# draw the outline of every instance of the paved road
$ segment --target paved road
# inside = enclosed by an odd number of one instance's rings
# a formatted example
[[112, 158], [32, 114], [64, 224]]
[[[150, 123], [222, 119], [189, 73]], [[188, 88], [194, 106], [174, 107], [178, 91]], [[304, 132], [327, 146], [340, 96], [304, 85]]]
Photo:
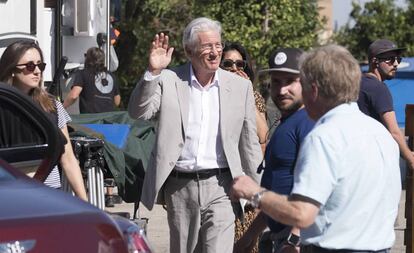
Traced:
[[[147, 232], [148, 238], [152, 246], [155, 253], [169, 253], [169, 231], [166, 216], [166, 212], [160, 205], [156, 205], [152, 211], [149, 211], [142, 206], [139, 211], [138, 214], [142, 217], [148, 218]], [[399, 215], [395, 226], [396, 236], [396, 241], [391, 253], [405, 253], [405, 247], [403, 241], [405, 225], [406, 225], [404, 216], [405, 200], [405, 191], [403, 191], [401, 198], [399, 210]], [[134, 205], [130, 204], [123, 203], [115, 206], [114, 208], [107, 208], [107, 211], [112, 212], [129, 212], [132, 218], [132, 216]]]
[[[148, 218], [147, 231], [147, 235], [154, 252], [157, 253], [169, 253], [169, 230], [167, 222], [166, 212], [161, 205], [155, 205], [152, 211], [148, 211], [146, 208], [141, 205], [137, 214], [137, 217]], [[134, 203], [124, 203], [122, 204], [118, 204], [113, 208], [106, 208], [107, 211], [112, 212], [129, 212], [131, 217], [133, 217], [134, 207]]]

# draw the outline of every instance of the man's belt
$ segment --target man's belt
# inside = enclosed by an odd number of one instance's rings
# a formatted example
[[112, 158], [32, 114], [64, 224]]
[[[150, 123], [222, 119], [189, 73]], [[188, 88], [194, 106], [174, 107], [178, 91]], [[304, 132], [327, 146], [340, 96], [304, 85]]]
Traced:
[[196, 179], [207, 179], [214, 176], [219, 175], [223, 173], [230, 172], [230, 169], [228, 168], [217, 168], [213, 169], [208, 169], [200, 170], [189, 172], [183, 172], [175, 170], [172, 170], [171, 174], [170, 175], [177, 178]]
[[313, 245], [305, 245], [301, 247], [301, 252], [308, 253], [359, 253], [357, 252], [366, 253], [389, 253], [390, 251], [390, 249], [385, 249], [376, 251], [370, 250], [363, 250], [343, 249], [329, 249], [323, 248]]

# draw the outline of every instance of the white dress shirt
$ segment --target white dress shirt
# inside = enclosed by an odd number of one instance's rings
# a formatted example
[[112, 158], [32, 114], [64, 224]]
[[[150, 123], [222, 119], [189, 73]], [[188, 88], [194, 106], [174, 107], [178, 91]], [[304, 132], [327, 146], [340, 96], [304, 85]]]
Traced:
[[[203, 87], [199, 82], [194, 74], [191, 63], [190, 65], [190, 83], [189, 114], [187, 129], [185, 131], [185, 139], [183, 149], [174, 169], [183, 172], [189, 172], [197, 170], [220, 168], [224, 168], [229, 167], [224, 153], [220, 130], [220, 110], [219, 87], [219, 79], [218, 72], [215, 73], [214, 80], [210, 84]], [[148, 70], [144, 75], [144, 80], [151, 80], [156, 78], [160, 75], [152, 75]]]
[[213, 82], [203, 87], [199, 82], [193, 72], [192, 65], [190, 65], [190, 72], [191, 80], [189, 106], [189, 115], [187, 128], [185, 131], [185, 138], [183, 150], [176, 164], [175, 169], [181, 171], [189, 171], [207, 169], [228, 167], [227, 161], [224, 152], [221, 138], [220, 127], [219, 77], [216, 71]]

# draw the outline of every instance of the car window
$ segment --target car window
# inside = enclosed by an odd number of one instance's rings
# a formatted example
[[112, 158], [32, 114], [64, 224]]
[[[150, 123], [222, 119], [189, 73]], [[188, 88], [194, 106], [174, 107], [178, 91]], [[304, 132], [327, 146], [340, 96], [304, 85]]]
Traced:
[[64, 149], [65, 137], [61, 131], [57, 126], [57, 117], [52, 113], [46, 113], [39, 104], [35, 103], [30, 97], [13, 87], [4, 83], [0, 83], [0, 158], [17, 168], [35, 168], [35, 174], [33, 177], [43, 182], [47, 177], [52, 169], [57, 163]]
[[31, 145], [35, 145], [42, 144], [46, 143], [46, 138], [45, 133], [38, 125], [33, 122], [34, 119], [28, 118], [26, 111], [20, 111], [12, 104], [3, 103], [0, 112], [0, 119], [7, 119], [7, 124], [0, 124], [0, 148], [21, 147]]
[[15, 180], [15, 177], [12, 175], [7, 171], [0, 165], [0, 182], [2, 181], [6, 181]]

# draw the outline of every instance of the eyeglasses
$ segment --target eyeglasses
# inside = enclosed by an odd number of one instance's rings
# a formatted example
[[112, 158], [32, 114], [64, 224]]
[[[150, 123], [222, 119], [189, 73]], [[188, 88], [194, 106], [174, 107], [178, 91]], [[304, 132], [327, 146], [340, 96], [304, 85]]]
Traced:
[[222, 61], [222, 67], [225, 69], [231, 69], [235, 65], [237, 69], [242, 70], [246, 67], [246, 61], [242, 60], [238, 60], [234, 61], [230, 59], [226, 59]]
[[45, 69], [46, 65], [47, 64], [42, 62], [37, 64], [36, 64], [33, 62], [27, 62], [29, 63], [15, 65], [17, 66], [15, 67], [20, 66], [25, 66], [26, 70], [31, 71], [29, 72], [34, 72], [37, 66], [39, 69], [39, 70], [43, 72]]
[[214, 47], [217, 51], [222, 51], [224, 47], [224, 44], [222, 43], [217, 43], [213, 44], [211, 43], [207, 43], [209, 44], [204, 44], [200, 46], [200, 51], [203, 52], [212, 52]]
[[396, 60], [399, 65], [402, 59], [402, 57], [398, 56], [391, 56], [389, 57], [378, 58], [379, 61], [384, 62], [388, 64], [394, 64], [394, 63]]

